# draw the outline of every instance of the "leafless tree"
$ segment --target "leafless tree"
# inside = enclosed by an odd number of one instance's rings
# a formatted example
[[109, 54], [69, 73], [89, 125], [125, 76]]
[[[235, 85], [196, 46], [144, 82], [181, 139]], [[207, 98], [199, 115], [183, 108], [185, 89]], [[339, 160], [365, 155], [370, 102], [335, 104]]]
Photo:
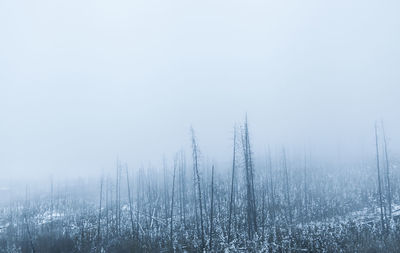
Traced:
[[246, 195], [247, 203], [247, 223], [248, 235], [249, 239], [252, 239], [255, 232], [257, 232], [257, 227], [256, 208], [254, 188], [254, 171], [253, 167], [252, 154], [251, 150], [249, 133], [247, 119], [247, 115], [246, 117], [242, 134], [242, 140], [243, 152], [245, 167], [246, 190], [247, 196]]
[[209, 249], [212, 253], [212, 241], [214, 229], [213, 227], [214, 217], [213, 218], [214, 212], [214, 164], [212, 167], [211, 184], [211, 202], [210, 219], [210, 229], [209, 236], [210, 234], [209, 245]]
[[391, 189], [390, 172], [390, 166], [387, 147], [387, 142], [384, 125], [382, 120], [381, 126], [382, 124], [383, 139], [384, 143], [384, 147], [386, 174], [386, 186], [387, 192], [386, 190], [388, 203], [389, 217], [391, 220], [392, 216], [392, 193]]
[[175, 182], [175, 178], [177, 163], [177, 157], [174, 161], [173, 174], [172, 186], [171, 199], [170, 216], [170, 234], [171, 246], [171, 250], [173, 247], [173, 218], [174, 202]]
[[232, 167], [231, 182], [230, 196], [229, 209], [228, 231], [228, 243], [230, 242], [231, 238], [231, 231], [232, 217], [232, 213], [234, 206], [234, 181], [235, 177], [236, 157], [236, 127], [234, 127], [233, 149]]
[[384, 222], [383, 207], [382, 192], [381, 183], [380, 166], [379, 153], [378, 140], [377, 125], [375, 122], [375, 135], [376, 153], [376, 161], [377, 169], [378, 185], [379, 203], [380, 208], [381, 224], [382, 231], [384, 231]]
[[202, 200], [201, 185], [201, 181], [199, 171], [199, 166], [198, 157], [199, 153], [197, 144], [195, 136], [194, 130], [195, 129], [191, 128], [192, 138], [192, 146], [193, 166], [195, 182], [197, 186], [198, 200], [199, 209], [200, 213], [200, 223], [201, 235], [202, 247], [204, 250], [205, 244], [205, 237], [204, 232], [203, 215]]
[[128, 166], [126, 163], [125, 167], [126, 171], [127, 189], [128, 193], [129, 211], [130, 218], [131, 224], [131, 230], [132, 236], [133, 238], [134, 231], [134, 227], [133, 210], [133, 206], [132, 202], [131, 193], [130, 181], [129, 176]]
[[101, 220], [102, 204], [103, 186], [103, 175], [100, 180], [100, 186], [99, 203], [98, 219], [97, 226], [98, 224], [97, 231], [97, 238], [98, 242], [97, 249], [99, 253], [100, 251], [101, 233]]

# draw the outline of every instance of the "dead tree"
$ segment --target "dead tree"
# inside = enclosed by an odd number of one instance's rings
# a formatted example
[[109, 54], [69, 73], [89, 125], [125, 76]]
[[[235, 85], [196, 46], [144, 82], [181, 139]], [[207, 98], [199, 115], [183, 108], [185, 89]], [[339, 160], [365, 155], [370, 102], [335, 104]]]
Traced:
[[378, 139], [377, 128], [377, 124], [375, 124], [375, 135], [376, 153], [377, 172], [378, 180], [378, 191], [379, 197], [380, 211], [381, 221], [382, 233], [384, 230], [384, 225], [383, 206], [382, 195], [381, 182], [380, 167], [379, 154]]
[[228, 243], [230, 242], [231, 236], [231, 232], [232, 214], [232, 210], [234, 207], [234, 184], [235, 172], [236, 154], [236, 127], [234, 127], [234, 131], [233, 148], [233, 157], [232, 166], [231, 185], [230, 199], [229, 206], [229, 212], [228, 231]]
[[127, 188], [128, 194], [129, 210], [131, 225], [131, 230], [132, 236], [133, 238], [134, 231], [134, 227], [133, 212], [133, 208], [131, 194], [130, 183], [128, 170], [128, 166], [126, 165], [125, 164], [126, 170]]
[[386, 168], [386, 184], [387, 192], [386, 190], [388, 202], [389, 217], [391, 220], [392, 216], [392, 194], [391, 190], [390, 173], [390, 167], [388, 155], [387, 145], [387, 141], [384, 126], [382, 121], [382, 124], [383, 137], [384, 145], [385, 162]]
[[136, 230], [138, 240], [140, 240], [140, 234], [139, 230], [140, 226], [140, 217], [141, 201], [140, 197], [141, 191], [141, 169], [139, 169], [139, 172], [137, 178], [138, 182], [137, 183], [137, 198], [136, 203], [137, 201], [136, 216]]
[[28, 185], [26, 185], [26, 191], [25, 202], [25, 206], [23, 211], [23, 215], [26, 227], [26, 229], [30, 246], [32, 251], [32, 253], [34, 253], [36, 252], [35, 247], [33, 243], [33, 240], [29, 225], [29, 222], [27, 217], [27, 213], [29, 209], [29, 198], [28, 189]]
[[212, 247], [213, 229], [213, 222], [214, 204], [214, 165], [212, 166], [211, 185], [211, 202], [210, 219], [210, 230], [209, 235], [210, 233], [209, 248], [210, 252], [212, 252]]
[[309, 216], [308, 197], [308, 183], [307, 178], [308, 180], [307, 169], [307, 157], [305, 153], [304, 158], [304, 201], [305, 209], [305, 220], [307, 221]]
[[284, 148], [282, 153], [283, 157], [283, 166], [285, 178], [285, 196], [287, 203], [287, 207], [288, 221], [289, 225], [292, 225], [292, 214], [291, 209], [290, 192], [289, 177], [287, 165], [286, 152]]
[[106, 227], [106, 235], [107, 241], [109, 238], [109, 191], [112, 189], [109, 189], [109, 179], [107, 176], [106, 182], [105, 199], [105, 203]]
[[271, 214], [272, 224], [275, 224], [275, 216], [276, 218], [275, 210], [276, 206], [275, 195], [275, 191], [273, 179], [273, 174], [272, 161], [270, 148], [268, 148], [268, 160], [270, 176], [269, 177], [269, 184], [271, 197], [272, 207], [269, 209], [271, 210]]
[[196, 185], [197, 185], [198, 200], [197, 201], [199, 206], [200, 216], [201, 239], [202, 243], [202, 249], [204, 249], [205, 245], [204, 231], [203, 216], [202, 200], [201, 187], [201, 183], [199, 171], [198, 157], [199, 153], [198, 149], [193, 128], [191, 128], [192, 138], [192, 146], [193, 166], [193, 171]]
[[52, 233], [53, 231], [53, 221], [54, 205], [54, 197], [53, 180], [53, 176], [51, 176], [51, 202], [50, 213], [51, 211], [50, 218], [50, 229]]
[[176, 158], [174, 162], [173, 175], [172, 188], [171, 199], [170, 216], [170, 234], [171, 246], [171, 250], [173, 247], [173, 217], [174, 201], [175, 183], [175, 178], [177, 162], [176, 160], [177, 160]]
[[[265, 186], [263, 183], [262, 188], [262, 194], [261, 199], [262, 197], [262, 203], [261, 224], [262, 228], [261, 237], [261, 241], [264, 241], [265, 235], [265, 222], [266, 218], [265, 217], [265, 196], [269, 194], [266, 193], [266, 187], [268, 190], [268, 186]], [[266, 178], [264, 182], [267, 182]]]
[[185, 178], [186, 178], [185, 174], [186, 166], [185, 157], [183, 151], [180, 154], [179, 176], [179, 188], [180, 208], [180, 213], [181, 225], [182, 223], [184, 227], [186, 227], [185, 223], [186, 217], [186, 195]]
[[120, 180], [121, 176], [120, 169], [120, 163], [118, 159], [117, 158], [116, 176], [116, 208], [115, 206], [116, 212], [116, 232], [119, 237], [120, 233], [120, 221], [121, 217], [120, 202]]
[[247, 192], [247, 221], [248, 235], [249, 239], [252, 239], [255, 232], [257, 232], [256, 212], [256, 208], [254, 188], [254, 175], [251, 149], [249, 137], [248, 125], [247, 120], [247, 115], [246, 117], [244, 127], [244, 131], [242, 134], [242, 141], [243, 151], [245, 166], [246, 186]]
[[98, 247], [97, 245], [98, 251], [99, 251], [101, 239], [101, 217], [102, 201], [103, 183], [103, 175], [100, 180], [100, 190], [99, 203], [98, 220], [97, 235], [98, 243]]
[[[272, 199], [272, 189], [269, 185], [268, 174], [271, 163], [270, 157], [267, 159], [268, 156], [266, 156], [265, 170], [263, 183], [262, 186], [262, 241], [264, 241], [265, 237], [265, 225], [267, 214], [265, 211], [266, 207], [265, 206], [265, 199], [266, 195], [268, 199], [267, 203], [269, 208], [271, 208], [271, 204], [270, 202]], [[268, 155], [270, 156], [270, 151], [268, 147]]]
[[196, 189], [197, 185], [197, 181], [196, 176], [195, 169], [193, 169], [193, 196], [192, 198], [194, 202], [194, 207], [195, 219], [196, 229], [198, 236], [201, 232], [200, 231], [200, 226], [199, 221], [197, 197], [196, 195], [197, 191]]
[[164, 209], [165, 215], [164, 213], [165, 219], [165, 224], [168, 224], [168, 209], [169, 211], [168, 204], [169, 195], [168, 197], [167, 175], [166, 160], [164, 156], [163, 161], [163, 175], [164, 193]]

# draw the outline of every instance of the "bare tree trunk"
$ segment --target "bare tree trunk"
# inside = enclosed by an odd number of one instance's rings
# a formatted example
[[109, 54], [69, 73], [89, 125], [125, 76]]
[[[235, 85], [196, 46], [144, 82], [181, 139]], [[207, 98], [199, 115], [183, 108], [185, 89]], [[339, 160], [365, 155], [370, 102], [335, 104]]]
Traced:
[[180, 223], [181, 225], [184, 224], [183, 219], [184, 216], [183, 211], [183, 173], [183, 166], [182, 157], [182, 153], [181, 151], [179, 158], [178, 176], [179, 198], [179, 211]]
[[172, 185], [171, 202], [170, 219], [170, 235], [171, 245], [171, 249], [173, 249], [173, 216], [174, 200], [175, 182], [175, 177], [177, 162], [177, 157], [174, 162], [173, 177]]
[[114, 196], [114, 191], [113, 193], [114, 186], [112, 182], [112, 178], [111, 175], [109, 179], [110, 181], [110, 196], [109, 194], [110, 202], [110, 210], [108, 211], [112, 212], [110, 214], [110, 231], [109, 231], [113, 237], [113, 233], [116, 233], [115, 227], [116, 225], [116, 220], [115, 222], [116, 216], [114, 213], [116, 211], [114, 207], [114, 201], [115, 203]]
[[381, 184], [380, 167], [379, 154], [378, 139], [377, 128], [377, 124], [375, 124], [375, 135], [376, 153], [377, 170], [378, 182], [378, 192], [379, 196], [380, 210], [381, 221], [382, 233], [384, 230], [384, 226], [383, 207], [382, 195]]
[[97, 249], [100, 253], [100, 249], [101, 237], [101, 215], [102, 201], [103, 183], [103, 177], [102, 175], [100, 182], [100, 189], [99, 204], [98, 221], [98, 225], [97, 230], [98, 242]]
[[304, 160], [304, 196], [305, 214], [305, 221], [308, 221], [309, 214], [308, 205], [308, 184], [307, 177], [308, 179], [307, 170], [307, 158], [305, 153]]
[[136, 223], [137, 237], [139, 241], [140, 239], [140, 235], [139, 231], [140, 223], [140, 210], [141, 206], [140, 205], [141, 201], [140, 200], [141, 182], [141, 169], [139, 169], [138, 177], [137, 190], [137, 210], [136, 214], [137, 216]]
[[275, 216], [276, 218], [275, 210], [276, 206], [275, 197], [275, 191], [273, 181], [273, 174], [272, 161], [270, 148], [268, 148], [268, 160], [270, 175], [270, 182], [269, 184], [270, 188], [271, 200], [272, 204], [272, 208], [270, 208], [271, 212], [271, 214], [272, 224], [275, 225]]
[[286, 152], [284, 148], [283, 150], [283, 166], [285, 177], [285, 182], [286, 196], [287, 206], [288, 220], [290, 227], [292, 224], [292, 214], [290, 196], [290, 192], [289, 177], [287, 165]]
[[265, 187], [263, 184], [262, 194], [263, 192], [262, 199], [262, 231], [261, 240], [264, 241], [265, 235], [265, 219], [266, 221], [265, 216], [265, 195], [267, 195], [266, 192]]
[[182, 202], [183, 220], [183, 224], [185, 228], [186, 226], [186, 199], [187, 201], [186, 194], [186, 162], [185, 155], [182, 151], [182, 157], [181, 155], [182, 163], [182, 182], [181, 187], [182, 185]]
[[165, 219], [165, 224], [168, 224], [168, 209], [169, 211], [168, 204], [168, 198], [169, 200], [168, 191], [167, 180], [166, 163], [165, 156], [163, 159], [163, 174], [164, 192], [164, 209], [165, 215], [164, 213]]
[[54, 207], [54, 203], [53, 198], [54, 200], [53, 187], [53, 178], [51, 175], [51, 202], [50, 213], [51, 211], [50, 218], [50, 230], [52, 234], [53, 231], [53, 219]]
[[229, 208], [229, 212], [228, 231], [228, 244], [230, 243], [231, 237], [231, 231], [232, 215], [232, 211], [234, 203], [234, 185], [235, 171], [236, 153], [236, 127], [234, 127], [234, 131], [233, 148], [233, 156], [232, 167], [231, 184], [230, 201]]
[[197, 187], [196, 172], [194, 166], [193, 169], [193, 197], [194, 205], [195, 219], [197, 234], [200, 234], [200, 227], [198, 213], [198, 206], [196, 192], [197, 194], [196, 185]]
[[256, 200], [255, 195], [254, 176], [254, 170], [252, 158], [252, 154], [250, 142], [249, 131], [248, 132], [247, 116], [246, 118], [246, 129], [247, 135], [246, 133], [247, 138], [248, 154], [250, 169], [251, 189], [252, 197], [252, 201], [253, 221], [254, 231], [257, 232], [257, 217]]
[[382, 121], [382, 126], [384, 145], [385, 160], [386, 168], [386, 177], [387, 195], [388, 203], [389, 217], [391, 220], [392, 216], [392, 194], [391, 190], [390, 173], [390, 167], [387, 148], [387, 143], [385, 131], [384, 126]]
[[201, 233], [202, 249], [206, 248], [205, 247], [204, 229], [203, 218], [202, 198], [201, 189], [201, 182], [199, 173], [198, 162], [198, 149], [197, 145], [193, 128], [191, 129], [192, 135], [192, 139], [193, 159], [193, 164], [196, 181], [197, 185], [198, 197], [198, 201], [200, 212], [200, 219]]
[[248, 236], [251, 241], [255, 232], [257, 232], [256, 213], [255, 195], [254, 190], [254, 180], [253, 165], [251, 155], [251, 150], [249, 136], [248, 126], [247, 119], [247, 115], [246, 118], [244, 128], [244, 132], [242, 135], [242, 140], [243, 150], [245, 165], [246, 183], [247, 195], [247, 216]]
[[105, 198], [106, 220], [106, 235], [107, 241], [109, 238], [109, 178], [107, 177], [106, 183], [106, 187], [105, 194], [106, 192]]
[[214, 204], [214, 164], [212, 167], [211, 184], [211, 203], [210, 220], [210, 236], [209, 245], [209, 249], [212, 253], [212, 247], [213, 229], [213, 222]]
[[131, 229], [132, 237], [135, 237], [133, 236], [134, 232], [134, 227], [133, 212], [133, 208], [131, 196], [130, 182], [129, 178], [128, 167], [126, 164], [126, 173], [128, 196], [129, 206], [129, 210], [131, 225]]
[[116, 176], [116, 214], [116, 233], [118, 237], [120, 234], [120, 164], [118, 159], [117, 158]]

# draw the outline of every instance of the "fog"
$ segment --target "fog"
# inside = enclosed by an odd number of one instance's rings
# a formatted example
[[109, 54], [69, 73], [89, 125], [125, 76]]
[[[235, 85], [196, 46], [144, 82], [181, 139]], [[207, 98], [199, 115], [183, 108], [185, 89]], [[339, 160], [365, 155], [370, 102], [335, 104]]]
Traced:
[[390, 153], [395, 154], [399, 152], [400, 142], [399, 96], [400, 92], [400, 2], [396, 1], [112, 1], [43, 1], [2, 0], [0, 6], [0, 180], [22, 178], [47, 178], [51, 175], [60, 176], [83, 176], [99, 174], [103, 171], [114, 168], [117, 157], [134, 167], [160, 164], [164, 156], [170, 159], [178, 150], [190, 148], [190, 126], [195, 129], [203, 159], [215, 161], [222, 165], [230, 159], [234, 124], [242, 124], [247, 112], [255, 159], [262, 159], [268, 144], [274, 149], [286, 147], [293, 153], [306, 151], [322, 157], [347, 160], [373, 159], [374, 145], [374, 122], [383, 120], [389, 140]]

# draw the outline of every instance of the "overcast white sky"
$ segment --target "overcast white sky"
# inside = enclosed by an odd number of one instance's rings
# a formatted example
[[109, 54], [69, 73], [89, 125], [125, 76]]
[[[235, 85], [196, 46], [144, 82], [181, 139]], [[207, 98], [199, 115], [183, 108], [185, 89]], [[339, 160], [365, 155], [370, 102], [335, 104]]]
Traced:
[[202, 153], [211, 159], [227, 160], [231, 154], [232, 126], [248, 113], [256, 153], [263, 154], [265, 145], [279, 146], [284, 145], [300, 150], [305, 147], [320, 153], [341, 152], [347, 154], [373, 152], [373, 120], [384, 118], [393, 153], [400, 145], [400, 14], [400, 1], [251, 1], [214, 0], [210, 1], [94, 0], [0, 0], [0, 178], [16, 177], [20, 175], [79, 174], [84, 175], [112, 167], [117, 155], [134, 166], [151, 161], [156, 165], [165, 153], [168, 157], [181, 148], [190, 148], [189, 127], [194, 125]]

